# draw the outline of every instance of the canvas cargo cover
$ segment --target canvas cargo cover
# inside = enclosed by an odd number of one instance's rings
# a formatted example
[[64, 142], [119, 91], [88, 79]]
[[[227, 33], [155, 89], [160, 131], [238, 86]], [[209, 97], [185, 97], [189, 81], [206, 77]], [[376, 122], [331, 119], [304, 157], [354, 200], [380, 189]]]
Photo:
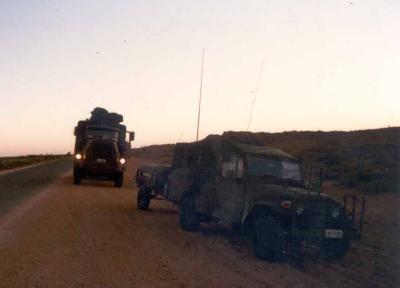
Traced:
[[96, 123], [101, 123], [116, 126], [120, 123], [123, 122], [123, 116], [120, 114], [112, 112], [109, 112], [105, 109], [100, 107], [96, 107], [91, 113], [92, 117], [91, 115], [90, 121]]

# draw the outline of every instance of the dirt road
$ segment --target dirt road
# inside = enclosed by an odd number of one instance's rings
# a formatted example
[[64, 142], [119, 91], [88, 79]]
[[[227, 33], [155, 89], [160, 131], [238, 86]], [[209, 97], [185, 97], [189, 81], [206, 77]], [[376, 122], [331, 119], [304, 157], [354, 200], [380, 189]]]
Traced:
[[[130, 159], [130, 167], [123, 189], [113, 188], [112, 183], [102, 182], [86, 181], [80, 186], [72, 185], [71, 172], [65, 174], [57, 181], [4, 217], [0, 218], [0, 287], [379, 287], [396, 287], [398, 283], [393, 275], [397, 270], [387, 270], [384, 266], [382, 271], [391, 274], [381, 278], [373, 276], [373, 259], [364, 258], [363, 253], [370, 253], [366, 244], [356, 244], [345, 260], [335, 264], [306, 262], [302, 268], [284, 263], [268, 263], [260, 261], [255, 258], [249, 241], [233, 235], [219, 227], [203, 225], [199, 233], [182, 232], [179, 227], [177, 209], [166, 202], [153, 202], [151, 210], [146, 212], [137, 210], [135, 201], [136, 193], [132, 180], [135, 167], [150, 160], [142, 158]], [[382, 253], [376, 249], [377, 262]], [[398, 201], [398, 197], [392, 201]]]

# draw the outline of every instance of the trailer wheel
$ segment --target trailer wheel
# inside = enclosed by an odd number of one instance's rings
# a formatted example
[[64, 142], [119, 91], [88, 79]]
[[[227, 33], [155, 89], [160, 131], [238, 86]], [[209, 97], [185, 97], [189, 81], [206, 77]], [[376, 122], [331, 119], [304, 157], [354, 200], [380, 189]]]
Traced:
[[194, 231], [198, 230], [200, 223], [199, 219], [196, 217], [195, 210], [195, 200], [194, 196], [190, 193], [184, 193], [179, 203], [179, 213], [180, 225], [183, 230], [190, 231]]
[[81, 183], [81, 171], [80, 173], [79, 168], [74, 167], [73, 170], [73, 184], [78, 185], [82, 184]]
[[117, 172], [116, 177], [115, 175], [114, 186], [120, 188], [123, 186], [124, 173], [122, 172]]
[[269, 261], [276, 261], [280, 259], [284, 253], [285, 241], [285, 234], [279, 223], [275, 219], [270, 216], [266, 215], [260, 215], [255, 219], [254, 232], [254, 245], [255, 253], [256, 257], [262, 260]]
[[148, 192], [144, 187], [140, 187], [138, 191], [137, 200], [137, 207], [141, 210], [148, 210], [150, 204], [151, 198]]

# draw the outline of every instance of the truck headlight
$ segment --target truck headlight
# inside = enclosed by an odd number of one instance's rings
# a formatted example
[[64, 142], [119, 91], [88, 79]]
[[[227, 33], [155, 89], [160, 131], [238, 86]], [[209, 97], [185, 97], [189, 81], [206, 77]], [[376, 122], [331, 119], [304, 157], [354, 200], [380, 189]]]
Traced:
[[80, 153], [76, 153], [78, 154], [75, 154], [75, 158], [78, 160], [82, 159], [82, 155]]
[[120, 158], [119, 162], [123, 165], [124, 164], [126, 163], [126, 159], [124, 158]]

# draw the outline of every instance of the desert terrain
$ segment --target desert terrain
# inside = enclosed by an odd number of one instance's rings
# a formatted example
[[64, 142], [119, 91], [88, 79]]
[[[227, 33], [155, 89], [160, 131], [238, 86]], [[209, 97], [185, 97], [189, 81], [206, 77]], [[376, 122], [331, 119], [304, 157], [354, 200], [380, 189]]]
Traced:
[[[114, 188], [111, 182], [83, 181], [81, 186], [72, 185], [72, 172], [67, 172], [39, 191], [16, 204], [14, 208], [0, 218], [0, 287], [399, 287], [399, 251], [400, 219], [399, 214], [400, 194], [394, 193], [367, 195], [366, 223], [363, 238], [353, 244], [347, 256], [342, 260], [331, 263], [311, 258], [301, 262], [267, 263], [255, 258], [250, 240], [234, 234], [223, 227], [202, 224], [200, 231], [193, 233], [182, 231], [179, 226], [177, 208], [168, 202], [152, 201], [150, 211], [139, 211], [136, 206], [136, 189], [132, 180], [137, 166], [147, 163], [169, 163], [173, 145], [137, 150], [129, 160], [123, 189]], [[345, 193], [356, 192], [338, 185], [334, 180], [325, 183], [325, 192], [339, 197]]]

